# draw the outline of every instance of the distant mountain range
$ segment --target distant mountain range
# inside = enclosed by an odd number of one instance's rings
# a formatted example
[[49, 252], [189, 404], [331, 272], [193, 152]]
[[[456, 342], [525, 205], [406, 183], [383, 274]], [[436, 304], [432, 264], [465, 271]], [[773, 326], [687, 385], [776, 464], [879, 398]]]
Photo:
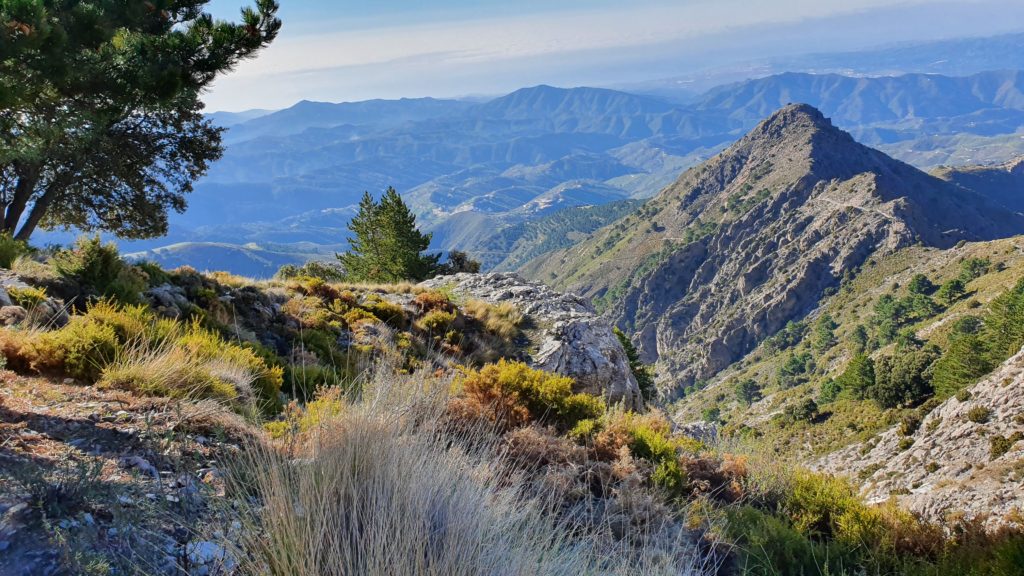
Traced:
[[[125, 250], [138, 252], [172, 244], [202, 242], [221, 245], [310, 243], [336, 247], [346, 244], [345, 224], [363, 190], [378, 193], [393, 185], [417, 211], [422, 225], [434, 232], [434, 250], [464, 249], [494, 267], [512, 267], [496, 247], [516, 244], [507, 237], [533, 220], [568, 210], [564, 222], [593, 222], [573, 215], [578, 208], [652, 197], [686, 170], [726, 148], [775, 109], [795, 101], [811, 104], [861, 141], [922, 168], [1006, 161], [1024, 152], [1024, 73], [1008, 69], [955, 77], [927, 74], [863, 77], [834, 74], [786, 73], [720, 86], [680, 104], [679, 99], [598, 88], [531, 87], [485, 102], [424, 98], [335, 104], [303, 101], [286, 110], [212, 114], [209, 118], [225, 127], [226, 154], [197, 185], [186, 214], [172, 215], [170, 236], [157, 240], [124, 243]], [[204, 260], [210, 266], [230, 269], [235, 258]], [[996, 45], [1024, 43], [1023, 35], [992, 40]]]

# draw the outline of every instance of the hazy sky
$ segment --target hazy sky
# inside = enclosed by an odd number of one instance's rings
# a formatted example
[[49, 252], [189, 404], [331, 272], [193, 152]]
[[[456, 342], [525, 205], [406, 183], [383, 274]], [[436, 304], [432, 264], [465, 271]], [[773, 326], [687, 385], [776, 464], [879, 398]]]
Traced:
[[[843, 50], [899, 42], [1020, 31], [1024, 20], [1024, 0], [631, 0], [627, 2], [584, 0], [280, 0], [283, 29], [275, 44], [219, 81], [205, 98], [210, 111], [286, 107], [301, 99], [332, 101], [427, 96], [494, 95], [533, 84], [576, 85], [610, 85], [683, 75], [712, 64], [788, 54]], [[235, 19], [243, 0], [211, 0], [214, 16]]]

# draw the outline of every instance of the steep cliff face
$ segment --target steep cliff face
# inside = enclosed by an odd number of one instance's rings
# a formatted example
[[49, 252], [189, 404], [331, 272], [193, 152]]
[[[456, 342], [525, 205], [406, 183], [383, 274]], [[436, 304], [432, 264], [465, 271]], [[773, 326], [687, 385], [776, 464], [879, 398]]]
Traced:
[[994, 239], [1024, 232], [1024, 217], [973, 192], [927, 174], [858, 143], [810, 106], [793, 104], [772, 115], [732, 147], [701, 166], [690, 170], [636, 213], [598, 232], [582, 244], [528, 265], [523, 271], [557, 286], [574, 289], [606, 305], [608, 315], [621, 326], [638, 334], [638, 345], [648, 361], [658, 360], [660, 385], [669, 397], [695, 380], [710, 377], [738, 359], [790, 320], [801, 317], [816, 307], [824, 292], [869, 259], [917, 243], [946, 249], [962, 240]]
[[897, 426], [865, 444], [857, 444], [823, 458], [815, 465], [820, 470], [849, 476], [861, 483], [866, 497], [873, 502], [882, 502], [894, 496], [907, 508], [939, 522], [951, 514], [963, 514], [969, 517], [980, 517], [990, 524], [1009, 523], [1013, 513], [1024, 513], [1024, 356], [1023, 350], [958, 398], [951, 398], [927, 415], [914, 433], [904, 437]]

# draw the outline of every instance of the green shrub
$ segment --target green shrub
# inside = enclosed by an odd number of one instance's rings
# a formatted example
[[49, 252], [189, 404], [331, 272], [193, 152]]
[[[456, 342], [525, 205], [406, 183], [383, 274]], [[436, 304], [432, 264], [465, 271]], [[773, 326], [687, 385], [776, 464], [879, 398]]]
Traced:
[[138, 261], [134, 265], [145, 277], [149, 287], [155, 287], [170, 283], [171, 279], [170, 275], [157, 264], [149, 261]]
[[317, 389], [338, 387], [347, 390], [352, 379], [348, 373], [343, 368], [341, 373], [337, 368], [319, 365], [293, 365], [286, 368], [284, 376], [284, 387], [296, 398], [304, 401], [313, 398]]
[[1024, 439], [1024, 434], [1018, 431], [1008, 437], [1004, 437], [1000, 435], [995, 435], [990, 438], [990, 458], [993, 460], [997, 459], [1010, 451], [1015, 443]]
[[900, 439], [898, 445], [899, 451], [904, 451], [912, 447], [914, 443], [914, 438], [907, 437]]
[[807, 382], [809, 378], [808, 374], [814, 369], [814, 360], [810, 353], [806, 352], [802, 352], [797, 354], [791, 353], [786, 356], [782, 363], [778, 368], [776, 374], [776, 380], [779, 386], [784, 389], [791, 388]]
[[790, 422], [811, 422], [818, 414], [818, 407], [816, 402], [812, 398], [808, 398], [801, 401], [798, 401], [789, 405], [784, 409], [783, 414], [786, 420]]
[[772, 515], [750, 506], [740, 506], [725, 509], [726, 530], [730, 538], [738, 544], [741, 569], [740, 574], [755, 576], [842, 574], [843, 566], [848, 562], [849, 552], [838, 551], [824, 543], [818, 543], [795, 530], [785, 518]]
[[928, 347], [921, 349], [900, 349], [894, 356], [882, 356], [875, 364], [875, 383], [869, 391], [869, 395], [883, 410], [903, 406], [913, 406], [922, 402], [933, 394], [929, 369], [938, 357], [937, 349]]
[[822, 383], [817, 401], [820, 404], [825, 404], [836, 401], [843, 390], [838, 382], [834, 379], [828, 379]]
[[26, 242], [14, 239], [9, 232], [0, 233], [0, 268], [11, 269], [15, 260], [24, 255], [29, 253], [30, 250]]
[[920, 427], [922, 420], [921, 416], [915, 412], [903, 416], [900, 423], [899, 430], [900, 434], [904, 436], [912, 436]]
[[686, 474], [680, 465], [677, 446], [667, 435], [664, 431], [639, 424], [631, 427], [629, 447], [633, 456], [646, 459], [656, 466], [651, 478], [653, 483], [672, 493], [681, 495], [687, 483]]
[[113, 243], [103, 244], [98, 236], [80, 238], [72, 249], [58, 251], [52, 258], [52, 264], [59, 275], [76, 281], [84, 289], [92, 291], [96, 296], [111, 297], [122, 303], [135, 303], [140, 301], [140, 293], [149, 286], [144, 273], [132, 266], [126, 265], [119, 255], [117, 248]]
[[969, 401], [972, 397], [972, 394], [970, 390], [965, 389], [959, 391], [956, 395], [956, 399], [961, 403]]
[[992, 412], [989, 408], [982, 406], [975, 406], [968, 411], [967, 418], [971, 422], [979, 424], [985, 424], [991, 419]]
[[782, 351], [796, 346], [803, 338], [807, 331], [807, 326], [805, 322], [798, 322], [790, 321], [778, 332], [765, 340], [764, 345], [767, 352], [772, 353]]

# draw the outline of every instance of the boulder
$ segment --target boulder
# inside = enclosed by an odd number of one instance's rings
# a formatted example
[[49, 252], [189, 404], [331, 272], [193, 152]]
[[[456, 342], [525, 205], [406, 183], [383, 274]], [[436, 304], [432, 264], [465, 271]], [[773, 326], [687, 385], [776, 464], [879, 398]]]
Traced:
[[507, 273], [473, 274], [462, 273], [454, 275], [437, 277], [420, 284], [425, 287], [449, 289], [456, 294], [489, 302], [493, 304], [511, 303], [527, 318], [526, 331], [531, 344], [526, 352], [528, 362], [532, 367], [572, 377], [576, 382], [576, 391], [605, 396], [612, 403], [622, 402], [627, 408], [638, 409], [643, 407], [643, 399], [638, 384], [629, 367], [628, 359], [609, 322], [599, 316], [589, 304], [576, 295], [557, 292], [541, 284], [529, 282], [515, 274]]
[[9, 305], [4, 306], [0, 307], [0, 325], [7, 326], [13, 326], [22, 323], [28, 316], [27, 310], [19, 306]]

